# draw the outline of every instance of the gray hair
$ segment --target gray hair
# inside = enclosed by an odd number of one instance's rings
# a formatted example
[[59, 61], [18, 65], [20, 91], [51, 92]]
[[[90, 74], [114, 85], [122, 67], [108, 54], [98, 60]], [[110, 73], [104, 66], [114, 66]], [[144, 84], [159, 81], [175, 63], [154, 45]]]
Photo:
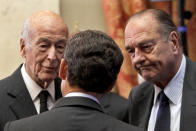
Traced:
[[26, 19], [23, 25], [20, 38], [24, 40], [26, 45], [27, 45], [28, 48], [30, 45], [30, 38], [29, 34], [30, 26], [30, 19], [28, 19], [30, 18]]
[[152, 15], [156, 20], [158, 22], [159, 26], [157, 30], [161, 35], [163, 40], [164, 41], [166, 42], [167, 41], [169, 36], [172, 31], [173, 31], [177, 32], [177, 33], [179, 37], [179, 41], [181, 46], [181, 41], [179, 33], [178, 34], [177, 28], [173, 21], [172, 20], [170, 15], [163, 11], [159, 9], [146, 9], [148, 10], [144, 10], [136, 13], [132, 16], [131, 17], [128, 22], [135, 17], [136, 17], [140, 16], [138, 17], [148, 14], [152, 14]]

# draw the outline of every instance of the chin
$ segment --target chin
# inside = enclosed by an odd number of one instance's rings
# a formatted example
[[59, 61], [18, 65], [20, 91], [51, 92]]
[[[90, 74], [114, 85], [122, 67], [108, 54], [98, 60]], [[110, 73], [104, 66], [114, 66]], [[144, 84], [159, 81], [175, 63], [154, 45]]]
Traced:
[[57, 76], [56, 74], [45, 74], [41, 76], [40, 75], [41, 80], [45, 82], [50, 82], [54, 80]]

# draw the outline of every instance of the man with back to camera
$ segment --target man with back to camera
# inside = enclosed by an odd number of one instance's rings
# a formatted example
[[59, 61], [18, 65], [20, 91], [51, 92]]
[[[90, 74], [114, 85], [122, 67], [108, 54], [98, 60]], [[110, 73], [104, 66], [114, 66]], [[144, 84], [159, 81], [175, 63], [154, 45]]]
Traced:
[[51, 108], [56, 100], [62, 96], [60, 88], [61, 79], [57, 78], [59, 69], [60, 61], [63, 56], [68, 36], [68, 30], [66, 25], [64, 21], [60, 16], [55, 13], [51, 11], [40, 11], [35, 13], [26, 20], [23, 27], [20, 40], [20, 50], [21, 56], [25, 59], [24, 64], [20, 65], [16, 71], [10, 76], [0, 81], [0, 119], [0, 130], [2, 130], [6, 122], [19, 119], [41, 113]]
[[184, 56], [182, 49], [182, 45], [177, 29], [175, 25], [172, 21], [169, 15], [163, 11], [156, 9], [149, 9], [137, 13], [131, 17], [126, 26], [125, 33], [125, 42], [126, 50], [129, 52], [133, 66], [146, 81], [142, 84], [132, 90], [129, 97], [129, 123], [139, 127], [143, 127], [149, 131], [193, 131], [196, 129], [196, 125], [194, 122], [196, 119], [195, 101], [196, 91], [196, 64], [191, 61], [191, 60]]
[[99, 98], [102, 94], [111, 90], [116, 79], [123, 61], [123, 57], [121, 51], [112, 39], [112, 38], [101, 32], [90, 30], [86, 30], [78, 33], [71, 38], [67, 44], [64, 57], [61, 61], [60, 70], [59, 74], [62, 80], [61, 89], [62, 93], [64, 97], [62, 99], [58, 100], [54, 107], [50, 111], [42, 113], [42, 114], [27, 118], [12, 122], [7, 123], [5, 127], [5, 131], [61, 131], [126, 131], [138, 131], [142, 130], [120, 121], [104, 113], [101, 107], [99, 102]]

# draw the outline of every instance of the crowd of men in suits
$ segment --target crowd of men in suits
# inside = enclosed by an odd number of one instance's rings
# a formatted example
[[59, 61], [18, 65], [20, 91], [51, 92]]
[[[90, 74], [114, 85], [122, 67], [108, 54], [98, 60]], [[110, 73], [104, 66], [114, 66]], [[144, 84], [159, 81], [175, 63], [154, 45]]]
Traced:
[[128, 100], [110, 92], [113, 87], [123, 61], [123, 55], [116, 43], [106, 34], [100, 31], [90, 30], [82, 31], [68, 38], [68, 29], [63, 19], [57, 14], [51, 11], [40, 11], [35, 13], [26, 20], [23, 27], [20, 40], [20, 52], [25, 61], [18, 68], [12, 75], [0, 81], [0, 131], [73, 131], [77, 130], [82, 131], [107, 131], [111, 130], [122, 131], [141, 131], [145, 130], [150, 131], [194, 131], [196, 127], [194, 123], [196, 111], [194, 110], [196, 77], [196, 64], [184, 55], [182, 49], [182, 44], [176, 27], [168, 14], [161, 10], [155, 9], [148, 9], [134, 14], [129, 20], [125, 29], [125, 48], [130, 55], [131, 61], [136, 70], [145, 80], [145, 82], [132, 89]]

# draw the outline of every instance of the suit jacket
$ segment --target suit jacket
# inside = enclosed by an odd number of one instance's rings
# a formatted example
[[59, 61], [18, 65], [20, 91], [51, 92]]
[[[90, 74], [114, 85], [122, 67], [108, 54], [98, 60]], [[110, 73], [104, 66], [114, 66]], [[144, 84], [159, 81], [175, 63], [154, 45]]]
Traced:
[[42, 113], [42, 114], [27, 118], [12, 122], [7, 123], [5, 127], [4, 131], [138, 131], [143, 130], [122, 122], [106, 114], [104, 114], [103, 110], [99, 104], [93, 100], [83, 97], [65, 97], [57, 101], [57, 102], [52, 110]]
[[[196, 64], [187, 58], [186, 59], [186, 65], [184, 81], [183, 86], [182, 99], [181, 110], [180, 127], [180, 131], [195, 131], [196, 129], [196, 123], [195, 125], [196, 117]], [[147, 129], [149, 119], [153, 103], [154, 97], [154, 88], [152, 83], [146, 82], [134, 88], [133, 89], [130, 94], [129, 99], [129, 123], [130, 123], [136, 126], [143, 127]]]
[[[20, 119], [26, 117], [34, 115], [38, 114], [37, 113], [34, 104], [27, 89], [21, 74], [21, 65], [12, 75], [0, 81], [0, 131], [2, 131], [6, 122]], [[61, 97], [62, 97], [60, 87], [60, 83], [61, 83], [60, 79], [56, 79], [55, 82], [55, 98], [57, 99]]]
[[122, 121], [127, 122], [128, 122], [128, 99], [123, 98], [123, 97], [118, 95], [118, 94], [110, 92], [108, 93], [103, 94], [101, 98], [100, 97], [100, 102], [103, 107], [105, 112], [110, 115]]

